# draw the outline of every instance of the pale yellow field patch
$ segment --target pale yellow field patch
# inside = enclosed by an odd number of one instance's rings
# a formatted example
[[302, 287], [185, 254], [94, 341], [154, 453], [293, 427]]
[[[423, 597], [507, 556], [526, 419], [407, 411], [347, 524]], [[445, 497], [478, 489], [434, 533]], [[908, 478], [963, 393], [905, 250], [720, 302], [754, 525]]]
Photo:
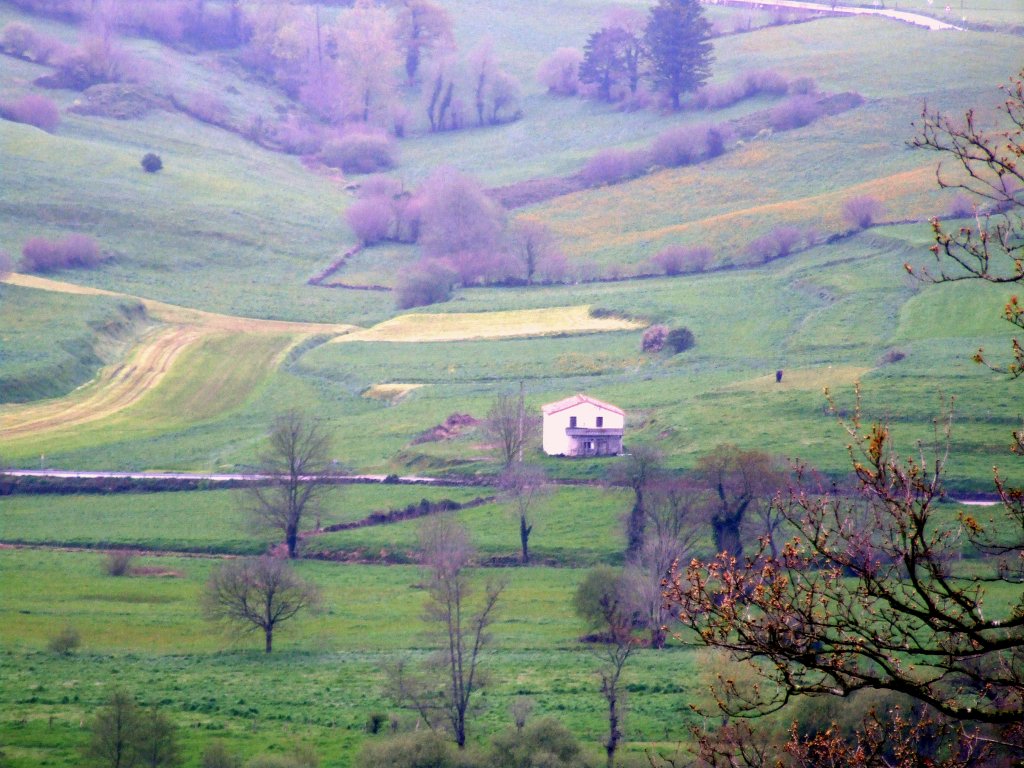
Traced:
[[406, 343], [417, 342], [440, 342], [591, 333], [639, 329], [645, 327], [645, 323], [613, 317], [591, 317], [588, 306], [565, 307], [473, 313], [419, 314], [402, 315], [365, 330], [357, 331], [336, 338], [332, 342], [368, 341]]
[[775, 373], [734, 383], [720, 388], [725, 391], [752, 391], [761, 392], [790, 390], [821, 391], [827, 387], [832, 390], [841, 387], [851, 386], [859, 380], [872, 369], [868, 367], [848, 366], [828, 366], [819, 368], [801, 369], [784, 369], [783, 381], [776, 384]]
[[422, 384], [395, 383], [387, 383], [373, 385], [361, 394], [365, 398], [395, 403], [400, 400], [413, 391], [425, 385]]

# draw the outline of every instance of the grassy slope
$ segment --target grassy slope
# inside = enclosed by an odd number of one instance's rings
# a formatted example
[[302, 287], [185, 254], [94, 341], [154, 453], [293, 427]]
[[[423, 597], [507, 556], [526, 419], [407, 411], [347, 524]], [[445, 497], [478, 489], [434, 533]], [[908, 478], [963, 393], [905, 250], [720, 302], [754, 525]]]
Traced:
[[[98, 366], [118, 358], [125, 352], [126, 344], [145, 322], [140, 304], [131, 301], [89, 296], [61, 296], [0, 284], [0, 403], [15, 402], [62, 395], [89, 380]], [[40, 338], [45, 338], [48, 342], [41, 345]]]

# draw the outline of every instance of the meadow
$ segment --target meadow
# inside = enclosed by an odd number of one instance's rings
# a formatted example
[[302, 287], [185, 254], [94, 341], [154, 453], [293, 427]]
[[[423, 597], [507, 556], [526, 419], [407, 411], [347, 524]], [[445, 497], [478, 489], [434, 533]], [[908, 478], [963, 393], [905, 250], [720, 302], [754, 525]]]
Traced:
[[[933, 33], [882, 19], [831, 18], [743, 31], [773, 21], [772, 11], [708, 7], [718, 28], [739, 31], [715, 39], [714, 86], [756, 69], [813, 79], [822, 93], [857, 92], [863, 105], [799, 128], [728, 141], [724, 155], [688, 168], [647, 167], [639, 178], [542, 200], [507, 213], [508, 219], [541, 221], [555, 233], [571, 270], [566, 283], [458, 288], [450, 302], [398, 311], [391, 291], [317, 287], [307, 283], [357, 242], [344, 217], [361, 179], [255, 145], [237, 133], [159, 108], [129, 121], [72, 112], [78, 92], [45, 91], [63, 110], [55, 133], [0, 119], [0, 249], [16, 259], [26, 238], [88, 231], [103, 247], [98, 268], [0, 279], [0, 466], [135, 470], [245, 471], [255, 465], [273, 417], [291, 407], [310, 413], [334, 437], [331, 457], [345, 470], [379, 473], [449, 475], [482, 483], [469, 488], [357, 484], [338, 489], [320, 522], [345, 523], [422, 500], [487, 501], [449, 514], [468, 528], [478, 553], [473, 582], [508, 580], [486, 665], [492, 680], [470, 738], [478, 742], [510, 724], [509, 703], [524, 695], [576, 732], [596, 759], [606, 725], [595, 667], [570, 599], [589, 566], [622, 564], [630, 492], [604, 489], [615, 459], [566, 461], [527, 451], [558, 483], [536, 502], [532, 568], [511, 567], [518, 555], [517, 519], [491, 485], [499, 462], [479, 424], [436, 442], [419, 439], [454, 413], [483, 419], [497, 396], [524, 388], [529, 409], [584, 391], [627, 410], [627, 444], [653, 444], [671, 469], [685, 471], [721, 442], [808, 462], [839, 480], [849, 473], [846, 435], [822, 392], [829, 388], [840, 416], [850, 418], [859, 381], [864, 417], [888, 422], [902, 451], [935, 449], [935, 419], [955, 403], [947, 487], [955, 494], [990, 492], [993, 464], [1011, 481], [1024, 482], [1022, 467], [1007, 452], [1010, 431], [1020, 427], [1019, 385], [969, 360], [980, 345], [998, 360], [1010, 352], [1011, 327], [999, 318], [1009, 291], [983, 284], [930, 285], [908, 278], [902, 265], [928, 262], [929, 216], [949, 214], [955, 197], [935, 186], [936, 155], [908, 148], [922, 105], [991, 119], [1021, 46], [1021, 36], [994, 32]], [[323, 589], [324, 609], [283, 629], [269, 658], [255, 637], [228, 637], [200, 617], [199, 596], [210, 573], [224, 558], [263, 552], [278, 536], [249, 528], [237, 491], [0, 497], [0, 749], [14, 768], [77, 766], [90, 715], [117, 686], [162, 707], [179, 726], [189, 767], [213, 738], [248, 756], [310, 744], [330, 768], [350, 766], [374, 712], [414, 721], [383, 693], [388, 665], [429, 654], [417, 520], [308, 536], [306, 552], [344, 562], [299, 561], [297, 569]], [[443, 134], [425, 131], [419, 94], [402, 89], [411, 122], [391, 176], [410, 190], [443, 164], [494, 187], [576, 174], [597, 151], [644, 148], [667, 129], [742, 119], [776, 106], [780, 99], [760, 96], [721, 110], [624, 109], [585, 98], [552, 96], [535, 80], [536, 67], [559, 46], [582, 46], [612, 5], [608, 0], [489, 2], [446, 0], [463, 51], [490, 35], [498, 59], [522, 83], [522, 121]], [[685, 741], [720, 660], [683, 639], [662, 651], [640, 650], [627, 668], [626, 752]], [[215, 92], [236, 127], [292, 109], [286, 94], [264, 78], [249, 77], [228, 55], [126, 38], [151, 87], [190, 100]], [[349, 285], [393, 287], [420, 257], [417, 246], [391, 245], [362, 249], [331, 277]], [[650, 260], [668, 245], [707, 245], [715, 258], [704, 273], [665, 277]], [[641, 352], [641, 335], [652, 322], [691, 329], [697, 345], [682, 354]], [[31, 82], [49, 68], [4, 55], [0, 69], [0, 99], [39, 90]], [[1015, 0], [963, 0], [964, 16], [1005, 27], [1024, 22]], [[780, 225], [799, 229], [802, 241], [783, 258], [759, 259], [747, 245]], [[72, 43], [78, 31], [0, 2], [0, 26], [17, 20]], [[883, 205], [876, 225], [858, 232], [841, 214], [844, 201], [869, 194]], [[115, 578], [102, 573], [107, 548], [146, 550], [136, 561], [149, 574]], [[69, 656], [48, 651], [48, 641], [68, 624], [80, 631], [83, 645]], [[151, 150], [164, 159], [160, 174], [143, 173], [138, 159]], [[955, 527], [964, 508], [945, 503], [938, 518]], [[988, 568], [968, 546], [958, 570]], [[944, 14], [918, 0], [899, 5]]]

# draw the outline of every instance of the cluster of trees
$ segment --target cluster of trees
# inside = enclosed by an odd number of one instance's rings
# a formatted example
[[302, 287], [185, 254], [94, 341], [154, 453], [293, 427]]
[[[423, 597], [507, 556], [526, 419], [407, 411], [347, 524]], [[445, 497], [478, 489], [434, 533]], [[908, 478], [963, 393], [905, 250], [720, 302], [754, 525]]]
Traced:
[[293, 97], [330, 124], [357, 123], [374, 124], [402, 136], [409, 116], [399, 97], [399, 86], [421, 84], [425, 122], [434, 131], [503, 123], [519, 117], [519, 85], [501, 66], [489, 40], [480, 41], [462, 60], [457, 53], [450, 16], [442, 6], [432, 0], [396, 0], [378, 3], [363, 0], [337, 14], [329, 23], [322, 18], [318, 6], [266, 5], [255, 8], [247, 18], [249, 36], [242, 57], [245, 63], [270, 75]]
[[360, 187], [358, 199], [345, 212], [347, 222], [364, 246], [388, 241], [420, 244], [422, 261], [402, 277], [397, 286], [396, 302], [401, 309], [446, 300], [454, 286], [512, 282], [526, 284], [559, 280], [565, 275], [565, 258], [553, 234], [541, 223], [527, 219], [508, 224], [503, 207], [492, 199], [476, 180], [451, 168], [438, 168], [415, 192], [405, 191], [399, 181], [372, 176]]
[[[81, 42], [72, 48], [17, 21], [0, 31], [0, 51], [22, 58], [55, 66], [55, 73], [39, 79], [41, 85], [82, 90], [96, 84], [143, 79], [144, 73], [119, 42], [119, 33], [147, 35], [171, 44], [235, 49], [242, 64], [272, 80], [306, 110], [275, 125], [258, 118], [244, 129], [231, 125], [225, 105], [213, 94], [201, 94], [178, 105], [199, 119], [239, 130], [262, 144], [306, 154], [318, 151], [328, 137], [343, 141], [353, 129], [364, 139], [371, 127], [381, 135], [403, 136], [412, 116], [402, 86], [420, 88], [422, 114], [416, 124], [438, 131], [504, 123], [521, 117], [519, 84], [502, 66], [490, 40], [482, 40], [464, 57], [457, 52], [449, 13], [435, 0], [360, 0], [349, 7], [322, 12], [320, 4], [254, 3], [240, 1], [168, 0], [158, 3], [137, 3], [118, 0], [85, 3], [74, 0], [19, 0], [19, 4], [33, 12], [81, 21], [85, 27]], [[30, 111], [23, 105], [18, 109], [43, 119], [39, 105]], [[395, 160], [390, 152], [388, 164], [374, 164], [369, 171], [391, 166]], [[365, 150], [380, 153], [380, 142]], [[368, 172], [354, 163], [352, 172]]]
[[604, 102], [628, 100], [640, 106], [648, 101], [644, 85], [661, 95], [672, 109], [680, 110], [683, 94], [698, 90], [708, 79], [713, 58], [710, 25], [698, 0], [659, 0], [646, 15], [637, 9], [616, 9], [608, 15], [602, 28], [590, 35], [582, 52], [571, 48], [559, 49], [539, 67], [538, 77], [551, 93], [573, 96], [583, 88]]

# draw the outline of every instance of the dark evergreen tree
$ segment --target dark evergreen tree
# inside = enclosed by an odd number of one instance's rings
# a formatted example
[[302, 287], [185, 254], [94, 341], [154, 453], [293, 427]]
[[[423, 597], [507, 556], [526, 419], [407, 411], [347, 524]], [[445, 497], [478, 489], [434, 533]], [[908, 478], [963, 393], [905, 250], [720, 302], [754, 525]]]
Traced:
[[591, 34], [584, 48], [584, 58], [579, 67], [579, 78], [580, 82], [597, 86], [599, 98], [605, 101], [611, 101], [613, 88], [621, 83], [628, 73], [625, 51], [630, 36], [623, 30], [618, 28], [604, 28]]
[[699, 0], [660, 0], [651, 10], [645, 34], [647, 49], [651, 64], [650, 73], [654, 87], [669, 97], [673, 109], [679, 109], [681, 94], [695, 90], [704, 84], [710, 75], [710, 66], [713, 60], [713, 53], [710, 41], [710, 25], [705, 17]]

